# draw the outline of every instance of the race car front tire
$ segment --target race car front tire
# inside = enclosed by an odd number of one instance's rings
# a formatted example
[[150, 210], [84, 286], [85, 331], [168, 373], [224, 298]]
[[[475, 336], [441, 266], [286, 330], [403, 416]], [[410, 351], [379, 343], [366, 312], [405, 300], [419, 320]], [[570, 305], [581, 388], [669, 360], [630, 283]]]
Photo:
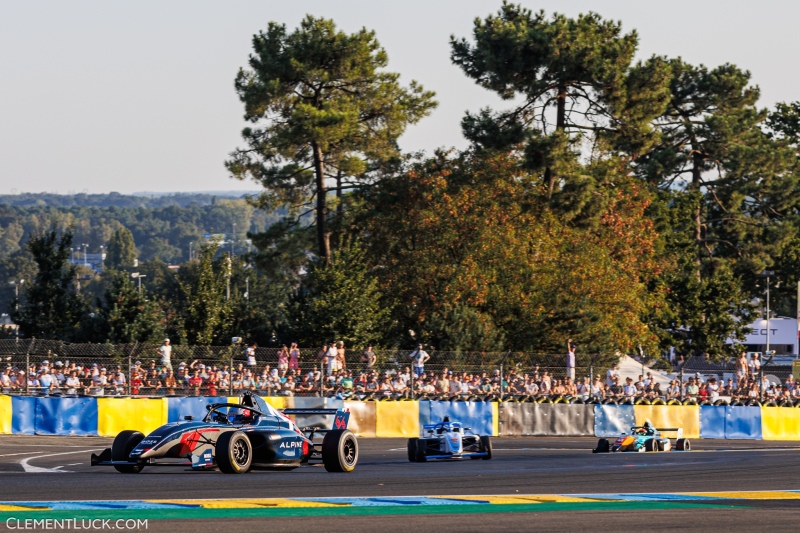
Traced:
[[657, 443], [655, 439], [649, 439], [645, 441], [644, 446], [646, 452], [654, 452], [658, 451], [658, 447]]
[[681, 438], [676, 441], [676, 444], [675, 449], [679, 451], [690, 451], [691, 449], [691, 445], [689, 439], [687, 439]]
[[220, 471], [227, 474], [240, 474], [248, 472], [252, 463], [252, 446], [248, 437], [242, 431], [228, 431], [222, 433], [216, 441], [215, 458]]
[[418, 439], [416, 445], [416, 451], [415, 456], [416, 462], [427, 462], [427, 440], [423, 439]]
[[352, 472], [355, 468], [358, 461], [358, 443], [354, 434], [348, 430], [333, 430], [327, 432], [323, 438], [322, 449], [322, 453], [323, 465], [328, 472]]
[[407, 448], [408, 458], [410, 462], [416, 462], [417, 443], [419, 440], [419, 438], [409, 438], [407, 444]]
[[598, 440], [597, 448], [592, 453], [610, 453], [610, 443], [608, 439], [602, 438]]
[[[129, 430], [124, 430], [117, 435], [114, 440], [111, 449], [111, 457], [112, 461], [130, 461], [130, 452], [145, 438], [141, 432]], [[113, 465], [118, 472], [125, 473], [138, 473], [142, 470], [143, 465], [138, 464], [136, 465]]]
[[480, 436], [481, 448], [487, 455], [481, 458], [484, 460], [488, 460], [492, 459], [493, 452], [491, 438], [490, 436]]

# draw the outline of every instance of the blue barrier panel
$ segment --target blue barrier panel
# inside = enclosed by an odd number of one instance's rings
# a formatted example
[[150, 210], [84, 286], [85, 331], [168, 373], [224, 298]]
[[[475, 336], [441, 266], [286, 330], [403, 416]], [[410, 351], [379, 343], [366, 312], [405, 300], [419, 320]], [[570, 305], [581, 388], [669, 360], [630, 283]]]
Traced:
[[67, 435], [98, 436], [98, 406], [97, 399], [88, 397], [72, 398], [42, 397], [44, 398], [36, 398], [36, 404], [35, 431], [37, 435]]
[[728, 413], [728, 406], [709, 406], [700, 406], [700, 437], [704, 439], [726, 439], [726, 421]]
[[12, 396], [12, 434], [35, 434], [36, 401], [36, 397], [26, 397]]
[[731, 439], [762, 439], [762, 411], [760, 406], [731, 406], [726, 408], [726, 438]]
[[481, 435], [492, 435], [493, 427], [492, 404], [488, 402], [442, 401], [430, 401], [430, 419], [432, 424], [441, 421], [444, 416], [449, 416], [452, 421], [460, 421], [464, 426], [471, 427], [474, 432]]
[[431, 400], [419, 400], [419, 423], [421, 428], [426, 424], [431, 424]]
[[602, 437], [613, 437], [629, 431], [631, 427], [635, 425], [635, 411], [633, 405], [605, 405], [599, 404], [595, 406], [594, 412], [595, 418], [594, 422], [595, 436]]
[[701, 406], [700, 418], [701, 438], [716, 439], [762, 439], [761, 407], [757, 406]]
[[206, 405], [213, 403], [225, 403], [226, 397], [167, 397], [168, 422], [175, 422], [183, 420], [185, 416], [193, 416], [195, 420], [201, 420], [207, 413]]

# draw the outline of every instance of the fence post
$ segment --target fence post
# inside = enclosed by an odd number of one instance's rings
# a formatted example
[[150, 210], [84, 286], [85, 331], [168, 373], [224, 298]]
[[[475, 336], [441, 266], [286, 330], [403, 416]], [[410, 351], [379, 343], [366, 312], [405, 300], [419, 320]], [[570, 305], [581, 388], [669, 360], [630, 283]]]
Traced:
[[679, 385], [680, 397], [681, 402], [683, 402], [684, 398], [684, 369], [682, 364], [681, 366], [679, 376], [680, 381]]
[[25, 381], [25, 394], [29, 396], [30, 377], [29, 379], [30, 369], [30, 353], [26, 353], [25, 373], [24, 377]]
[[323, 356], [319, 361], [320, 372], [319, 383], [319, 397], [323, 398], [325, 397], [324, 393], [325, 375], [325, 362], [326, 358], [324, 354]]
[[132, 355], [135, 351], [139, 341], [135, 341], [134, 346], [129, 352], [128, 357], [128, 379], [126, 385], [127, 391], [127, 395], [130, 396], [131, 394], [131, 384], [133, 375], [132, 374]]
[[588, 394], [587, 399], [591, 400], [593, 396], [592, 392], [593, 382], [593, 363], [590, 363], [590, 368], [589, 366], [590, 371], [588, 391]]
[[229, 359], [229, 365], [230, 371], [229, 375], [228, 396], [232, 396], [232, 390], [233, 392], [232, 386], [234, 367], [233, 353], [231, 348]]

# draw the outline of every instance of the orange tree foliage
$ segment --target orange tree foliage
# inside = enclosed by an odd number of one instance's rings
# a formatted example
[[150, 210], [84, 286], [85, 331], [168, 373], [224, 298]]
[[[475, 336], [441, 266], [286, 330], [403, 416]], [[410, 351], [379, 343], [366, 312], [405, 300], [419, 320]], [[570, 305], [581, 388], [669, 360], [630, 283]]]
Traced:
[[[567, 225], [546, 210], [546, 191], [522, 172], [518, 160], [507, 154], [481, 155], [470, 152], [456, 156], [441, 153], [415, 165], [403, 175], [387, 180], [366, 197], [367, 213], [360, 228], [367, 239], [386, 300], [392, 309], [398, 332], [414, 331], [419, 339], [449, 349], [495, 350], [503, 349], [547, 351], [562, 350], [567, 336], [577, 340], [583, 353], [634, 349], [638, 344], [649, 345], [654, 339], [642, 319], [655, 299], [647, 294], [644, 283], [657, 269], [654, 232], [644, 212], [649, 202], [624, 176], [617, 176], [616, 186], [603, 193], [603, 210], [592, 223]], [[467, 314], [480, 334], [469, 339], [470, 345], [461, 345], [451, 332], [459, 326], [453, 322]]]

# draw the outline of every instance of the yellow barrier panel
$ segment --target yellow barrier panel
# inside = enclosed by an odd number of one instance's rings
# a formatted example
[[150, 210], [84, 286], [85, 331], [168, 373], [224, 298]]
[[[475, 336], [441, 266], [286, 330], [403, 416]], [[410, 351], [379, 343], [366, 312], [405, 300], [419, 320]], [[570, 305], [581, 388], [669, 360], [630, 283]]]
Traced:
[[800, 409], [777, 407], [761, 407], [762, 434], [762, 440], [798, 440], [800, 437]]
[[12, 410], [12, 400], [10, 396], [6, 396], [0, 395], [0, 434], [11, 434], [12, 430], [12, 419], [13, 415]]
[[376, 404], [380, 402], [372, 401], [344, 401], [344, 408], [350, 410], [350, 415], [348, 427], [351, 431], [362, 437], [376, 437]]
[[293, 397], [280, 397], [262, 397], [269, 405], [276, 409], [280, 410], [293, 407]]
[[116, 436], [121, 430], [134, 430], [142, 432], [146, 435], [168, 421], [168, 403], [166, 398], [151, 399], [147, 398], [97, 398], [98, 406], [98, 436]]
[[499, 425], [499, 402], [492, 402], [492, 436], [500, 436]]
[[420, 433], [419, 418], [419, 401], [378, 401], [376, 407], [376, 437], [418, 437]]
[[[634, 409], [636, 425], [643, 425], [645, 421], [649, 419], [652, 424], [657, 428], [683, 428], [683, 437], [690, 438], [700, 438], [700, 406], [677, 406], [655, 405], [635, 405]], [[664, 436], [671, 437], [675, 436], [669, 433]]]

